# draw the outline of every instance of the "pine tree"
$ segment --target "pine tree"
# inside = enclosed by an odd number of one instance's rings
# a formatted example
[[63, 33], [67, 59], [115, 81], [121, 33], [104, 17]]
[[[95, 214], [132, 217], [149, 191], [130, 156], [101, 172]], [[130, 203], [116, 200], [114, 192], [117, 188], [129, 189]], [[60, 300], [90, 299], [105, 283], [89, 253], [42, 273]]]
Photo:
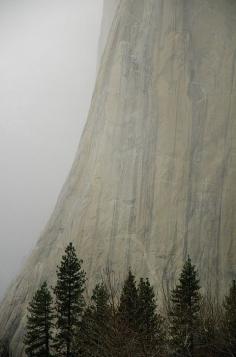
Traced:
[[65, 255], [63, 255], [61, 263], [59, 267], [57, 267], [57, 282], [54, 291], [56, 299], [56, 303], [57, 323], [56, 321], [57, 333], [55, 339], [54, 347], [59, 355], [68, 357], [72, 356], [72, 344], [76, 334], [78, 324], [79, 324], [84, 306], [84, 298], [83, 294], [85, 289], [85, 273], [81, 267], [82, 261], [78, 259], [74, 246], [70, 242], [65, 251]]
[[[95, 327], [97, 331], [100, 331], [103, 336], [107, 333], [110, 325], [111, 317], [111, 308], [109, 304], [109, 295], [106, 286], [103, 284], [97, 284], [94, 290], [91, 298], [92, 302], [91, 309]], [[98, 343], [99, 345], [99, 340]]]
[[133, 330], [136, 331], [137, 327], [137, 311], [138, 297], [138, 293], [136, 285], [135, 277], [132, 273], [131, 270], [129, 270], [127, 279], [125, 280], [120, 299], [120, 303], [118, 309], [118, 316], [120, 320], [124, 322], [127, 326], [128, 327]]
[[0, 341], [0, 357], [10, 357], [9, 344], [8, 340], [2, 340], [4, 341]]
[[97, 284], [93, 292], [91, 300], [91, 304], [86, 310], [83, 316], [82, 321], [80, 327], [80, 332], [78, 342], [81, 356], [86, 357], [108, 356], [110, 352], [111, 348], [112, 341], [111, 330], [111, 309], [109, 305], [109, 295], [106, 286], [103, 284]]
[[88, 306], [85, 310], [82, 317], [81, 322], [79, 323], [77, 332], [76, 337], [73, 342], [73, 350], [77, 351], [78, 355], [79, 356], [84, 357], [88, 357], [93, 356], [94, 344], [93, 345], [94, 333], [94, 323], [92, 313], [91, 306]]
[[34, 356], [47, 357], [51, 356], [50, 350], [51, 346], [52, 336], [53, 320], [54, 316], [52, 304], [52, 297], [45, 281], [39, 290], [37, 290], [28, 308], [28, 312], [26, 328], [26, 334], [24, 340], [26, 354], [31, 357]]
[[138, 352], [139, 350], [139, 343], [138, 336], [137, 321], [138, 295], [135, 277], [129, 269], [127, 278], [124, 283], [119, 302], [115, 327], [116, 331], [115, 346], [116, 344], [116, 356], [126, 357], [131, 356], [139, 356]]
[[141, 278], [138, 287], [138, 292], [137, 315], [137, 322], [140, 342], [145, 353], [145, 355], [153, 355], [154, 353], [158, 354], [159, 351], [163, 350], [164, 340], [164, 336], [163, 321], [160, 315], [157, 314], [157, 305], [155, 296], [154, 289], [150, 284], [149, 279], [143, 280], [145, 279]]
[[174, 356], [189, 357], [194, 356], [195, 341], [198, 335], [198, 328], [200, 309], [200, 296], [199, 289], [200, 291], [199, 281], [195, 267], [192, 264], [189, 256], [184, 265], [176, 288], [172, 291], [170, 317], [171, 324], [170, 329], [170, 338], [171, 348]]
[[231, 351], [230, 352], [232, 356], [236, 356], [236, 282], [234, 279], [230, 288], [229, 295], [225, 297], [224, 305], [225, 313], [225, 321], [226, 329], [225, 327], [227, 349]]

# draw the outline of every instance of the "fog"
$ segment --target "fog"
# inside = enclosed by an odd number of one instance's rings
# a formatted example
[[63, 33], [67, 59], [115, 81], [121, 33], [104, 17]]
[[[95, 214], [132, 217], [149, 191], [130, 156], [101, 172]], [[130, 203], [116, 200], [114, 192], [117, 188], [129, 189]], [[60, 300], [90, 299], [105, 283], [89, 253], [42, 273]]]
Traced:
[[42, 231], [55, 205], [57, 197], [70, 169], [88, 111], [95, 80], [98, 39], [100, 28], [102, 9], [102, 0], [0, 0], [0, 298], [4, 293], [8, 284], [17, 273]]

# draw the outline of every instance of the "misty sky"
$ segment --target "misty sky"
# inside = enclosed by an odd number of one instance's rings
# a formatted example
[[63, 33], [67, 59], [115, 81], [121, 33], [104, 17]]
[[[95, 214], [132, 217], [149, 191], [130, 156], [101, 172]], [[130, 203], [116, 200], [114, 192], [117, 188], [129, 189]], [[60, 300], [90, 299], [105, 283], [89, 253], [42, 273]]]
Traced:
[[46, 223], [54, 207], [57, 197], [71, 166], [77, 148], [83, 125], [86, 119], [94, 85], [97, 57], [97, 49], [102, 10], [102, 0], [0, 0], [0, 297], [26, 257], [34, 245]]

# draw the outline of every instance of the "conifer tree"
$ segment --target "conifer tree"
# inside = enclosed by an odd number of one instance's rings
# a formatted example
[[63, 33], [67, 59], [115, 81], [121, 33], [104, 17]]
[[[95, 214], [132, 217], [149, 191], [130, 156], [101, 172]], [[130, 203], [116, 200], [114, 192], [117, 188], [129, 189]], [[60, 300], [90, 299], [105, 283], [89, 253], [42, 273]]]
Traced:
[[78, 355], [79, 356], [84, 357], [88, 357], [93, 356], [94, 344], [93, 342], [94, 338], [94, 323], [93, 319], [91, 306], [88, 306], [85, 310], [82, 317], [80, 322], [77, 327], [77, 331], [76, 337], [73, 342], [73, 350], [77, 351]]
[[24, 339], [25, 349], [26, 354], [31, 357], [34, 356], [47, 357], [51, 356], [51, 346], [52, 336], [53, 320], [54, 316], [52, 304], [52, 297], [45, 281], [41, 287], [41, 288], [37, 290], [28, 308], [28, 312], [26, 328], [26, 334]]
[[132, 273], [131, 270], [129, 270], [127, 279], [125, 280], [120, 299], [120, 303], [118, 309], [118, 315], [119, 319], [125, 323], [129, 328], [135, 331], [137, 330], [137, 315], [138, 293], [136, 284], [135, 277]]
[[8, 340], [4, 340], [2, 341], [1, 339], [0, 344], [0, 357], [10, 357], [9, 344]]
[[82, 261], [78, 259], [74, 246], [70, 243], [67, 247], [63, 256], [60, 266], [57, 267], [57, 282], [54, 291], [56, 299], [56, 314], [57, 319], [56, 323], [57, 331], [54, 346], [59, 355], [68, 357], [72, 356], [72, 344], [76, 334], [78, 324], [79, 324], [84, 306], [84, 298], [83, 294], [85, 289], [85, 273], [81, 267]]
[[80, 352], [80, 356], [87, 357], [108, 356], [111, 349], [112, 340], [111, 331], [111, 309], [109, 305], [109, 295], [106, 286], [103, 284], [97, 284], [93, 292], [91, 300], [91, 304], [86, 310], [83, 316], [82, 321], [80, 327], [80, 332], [78, 342]]
[[120, 299], [117, 312], [115, 325], [116, 335], [115, 339], [116, 351], [116, 356], [138, 356], [139, 343], [138, 339], [137, 322], [137, 312], [138, 296], [136, 283], [135, 278], [130, 269], [127, 278], [124, 283], [121, 293]]
[[231, 355], [236, 357], [236, 282], [234, 279], [230, 288], [229, 295], [225, 297], [224, 305], [225, 313], [225, 320], [226, 330], [225, 328], [226, 335], [226, 339], [227, 349], [230, 350]]
[[110, 319], [111, 315], [111, 309], [109, 305], [109, 295], [106, 286], [103, 284], [97, 284], [93, 292], [92, 299], [91, 297], [92, 303], [91, 309], [93, 314], [94, 320], [103, 330], [103, 326], [105, 329], [107, 325], [107, 323]]
[[155, 296], [154, 289], [151, 285], [148, 278], [145, 280], [141, 277], [138, 287], [138, 292], [137, 315], [137, 323], [140, 341], [144, 350], [146, 355], [151, 355], [156, 354], [163, 349], [164, 341], [164, 335], [163, 322], [161, 316], [157, 314], [157, 305]]
[[171, 324], [170, 329], [170, 340], [173, 356], [190, 357], [194, 356], [195, 344], [196, 338], [198, 335], [198, 328], [200, 308], [200, 296], [199, 289], [200, 291], [199, 281], [195, 267], [192, 264], [189, 256], [184, 265], [176, 288], [172, 291], [170, 317]]

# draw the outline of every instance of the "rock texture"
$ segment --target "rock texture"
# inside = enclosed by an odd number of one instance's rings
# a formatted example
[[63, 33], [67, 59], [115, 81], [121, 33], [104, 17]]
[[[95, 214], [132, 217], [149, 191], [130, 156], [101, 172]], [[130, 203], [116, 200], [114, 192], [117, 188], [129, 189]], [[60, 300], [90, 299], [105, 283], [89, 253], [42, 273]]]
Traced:
[[107, 42], [107, 41], [115, 14], [119, 4], [120, 4], [120, 0], [104, 0], [103, 5], [103, 14], [101, 26], [101, 30], [99, 42], [98, 53], [98, 63], [100, 66], [100, 61], [104, 52], [105, 46]]
[[83, 260], [91, 287], [107, 264], [111, 264], [116, 271], [124, 274], [130, 265], [141, 275], [148, 275], [158, 287], [164, 280], [173, 281], [187, 253], [199, 267], [203, 285], [212, 287], [217, 294], [236, 274], [236, 74], [236, 2], [232, 0], [121, 0], [112, 28], [100, 68], [88, 119], [71, 172], [59, 198], [56, 208], [42, 236], [24, 268], [7, 293], [0, 310], [0, 335], [9, 334], [15, 356], [22, 356], [22, 336], [24, 332], [25, 311], [27, 303], [42, 280], [47, 279], [52, 282], [55, 276], [55, 267], [67, 243], [73, 240]]

